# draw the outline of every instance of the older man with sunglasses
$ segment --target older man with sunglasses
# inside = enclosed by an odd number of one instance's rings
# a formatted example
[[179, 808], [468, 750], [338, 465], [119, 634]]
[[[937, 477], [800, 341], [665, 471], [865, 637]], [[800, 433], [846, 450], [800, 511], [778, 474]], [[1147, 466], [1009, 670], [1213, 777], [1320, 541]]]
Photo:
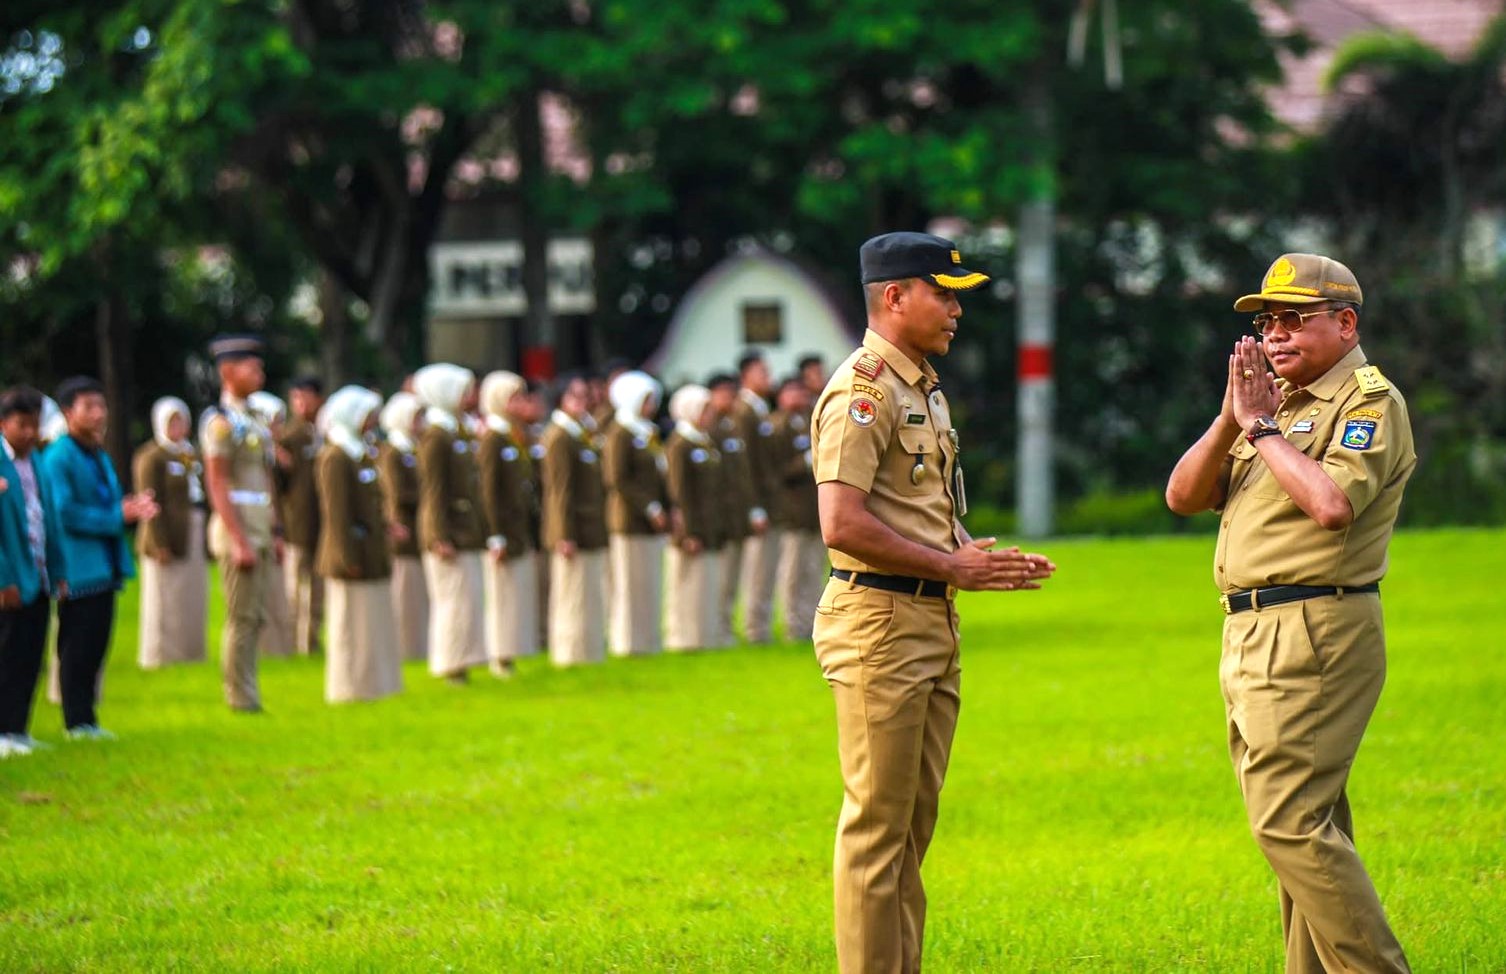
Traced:
[[1379, 586], [1403, 490], [1416, 462], [1406, 403], [1358, 346], [1362, 290], [1347, 266], [1324, 256], [1288, 253], [1271, 264], [1259, 293], [1239, 298], [1234, 310], [1255, 312], [1256, 337], [1240, 338], [1228, 359], [1228, 380], [1220, 416], [1178, 462], [1165, 492], [1171, 510], [1184, 515], [1212, 509], [1223, 516], [1213, 565], [1225, 616], [1220, 674], [1232, 757], [1254, 837], [1278, 878], [1288, 974], [1352, 971], [1378, 974], [1411, 970], [1356, 850], [1346, 788], [1349, 772], [1385, 679], [1385, 650]]

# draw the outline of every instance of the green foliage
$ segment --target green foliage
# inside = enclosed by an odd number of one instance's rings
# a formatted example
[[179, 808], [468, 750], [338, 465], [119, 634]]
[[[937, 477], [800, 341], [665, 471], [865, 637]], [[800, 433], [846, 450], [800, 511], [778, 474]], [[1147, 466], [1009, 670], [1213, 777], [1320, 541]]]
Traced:
[[[39, 702], [33, 730], [54, 749], [0, 765], [0, 968], [9, 971], [685, 971], [690, 973], [831, 970], [831, 840], [841, 799], [831, 699], [807, 644], [630, 660], [560, 672], [526, 659], [516, 680], [450, 688], [410, 663], [402, 695], [369, 705], [325, 706], [319, 659], [264, 659], [260, 670], [269, 713], [252, 719], [225, 711], [214, 663], [143, 673], [134, 667], [135, 605], [127, 594], [103, 690], [102, 719], [121, 739], [103, 745], [61, 742], [57, 708]], [[1228, 759], [1217, 681], [1220, 614], [1210, 576], [1212, 541], [1196, 538], [1052, 543], [1060, 575], [1042, 592], [962, 596], [964, 705], [925, 876], [929, 901], [925, 969], [943, 971], [1238, 972], [1280, 970], [1281, 938], [1274, 880], [1251, 840]], [[1506, 951], [1506, 884], [1497, 841], [1506, 826], [1498, 713], [1506, 682], [1506, 657], [1495, 651], [1506, 617], [1498, 592], [1499, 532], [1401, 533], [1385, 587], [1388, 682], [1348, 786], [1364, 859], [1416, 971], [1492, 971]]]

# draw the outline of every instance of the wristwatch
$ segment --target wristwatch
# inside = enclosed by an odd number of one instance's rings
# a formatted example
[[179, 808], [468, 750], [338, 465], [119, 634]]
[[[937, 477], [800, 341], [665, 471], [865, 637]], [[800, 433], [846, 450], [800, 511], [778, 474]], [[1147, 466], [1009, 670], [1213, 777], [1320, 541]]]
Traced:
[[1254, 421], [1245, 434], [1246, 440], [1252, 444], [1261, 437], [1269, 435], [1279, 435], [1281, 431], [1280, 426], [1274, 418], [1266, 415], [1256, 416]]

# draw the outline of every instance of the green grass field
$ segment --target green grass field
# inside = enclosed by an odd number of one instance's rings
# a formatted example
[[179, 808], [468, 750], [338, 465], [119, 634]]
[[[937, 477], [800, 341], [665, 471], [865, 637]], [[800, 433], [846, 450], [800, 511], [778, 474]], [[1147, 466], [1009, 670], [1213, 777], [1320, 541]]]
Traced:
[[[326, 707], [319, 660], [264, 661], [265, 716], [227, 713], [213, 665], [142, 674], [134, 666], [134, 606], [126, 602], [107, 677], [101, 722], [122, 736], [114, 743], [61, 743], [58, 708], [39, 702], [33, 731], [54, 749], [0, 765], [0, 971], [819, 971], [833, 969], [828, 869], [840, 791], [830, 699], [807, 644], [625, 661], [563, 673], [530, 659], [513, 682], [446, 687], [410, 665], [404, 695], [370, 705]], [[1281, 969], [1274, 881], [1247, 834], [1225, 747], [1216, 671], [1221, 617], [1210, 581], [1210, 538], [1053, 542], [1060, 573], [1045, 592], [964, 597], [964, 704], [936, 842], [925, 868], [931, 907], [926, 953], [929, 971], [1271, 972]], [[1350, 784], [1361, 848], [1416, 972], [1506, 972], [1506, 598], [1506, 539], [1500, 531], [1441, 531], [1398, 536], [1386, 588], [1391, 676]]]

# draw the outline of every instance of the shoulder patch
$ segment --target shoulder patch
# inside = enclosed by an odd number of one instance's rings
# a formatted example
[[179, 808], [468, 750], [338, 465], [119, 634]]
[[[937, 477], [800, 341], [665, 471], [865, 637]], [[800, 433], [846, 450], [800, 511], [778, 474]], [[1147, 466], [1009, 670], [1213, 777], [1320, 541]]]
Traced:
[[870, 380], [876, 380], [884, 368], [884, 361], [877, 353], [870, 351], [865, 351], [852, 366], [854, 372]]
[[1345, 414], [1345, 419], [1364, 419], [1379, 420], [1383, 418], [1383, 414], [1377, 410], [1366, 408], [1358, 408], [1350, 411]]
[[1341, 439], [1341, 443], [1344, 447], [1352, 450], [1361, 451], [1369, 449], [1373, 441], [1376, 424], [1373, 420], [1359, 419], [1347, 420]]
[[1386, 392], [1390, 389], [1389, 383], [1376, 366], [1365, 366], [1354, 371], [1361, 392], [1367, 395], [1374, 395]]
[[885, 397], [884, 391], [874, 386], [855, 381], [851, 386], [853, 393], [860, 393], [871, 397], [879, 401], [883, 401]]
[[208, 417], [205, 430], [210, 439], [216, 442], [225, 442], [229, 440], [233, 432], [232, 424], [223, 414], [217, 413]]
[[848, 415], [851, 422], [861, 427], [871, 427], [877, 419], [877, 408], [873, 402], [865, 398], [854, 398], [848, 405]]

